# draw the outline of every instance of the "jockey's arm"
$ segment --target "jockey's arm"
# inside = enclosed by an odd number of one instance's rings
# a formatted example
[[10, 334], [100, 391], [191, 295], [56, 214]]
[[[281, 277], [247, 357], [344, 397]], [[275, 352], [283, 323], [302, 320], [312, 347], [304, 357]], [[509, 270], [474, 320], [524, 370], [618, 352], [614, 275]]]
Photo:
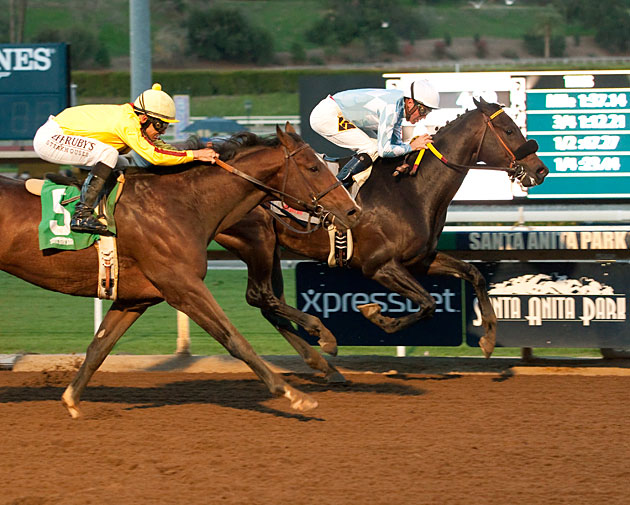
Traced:
[[388, 104], [386, 108], [380, 113], [377, 137], [378, 143], [378, 154], [382, 157], [396, 157], [405, 155], [412, 150], [411, 146], [402, 140], [402, 120], [404, 113], [401, 103], [395, 104]]

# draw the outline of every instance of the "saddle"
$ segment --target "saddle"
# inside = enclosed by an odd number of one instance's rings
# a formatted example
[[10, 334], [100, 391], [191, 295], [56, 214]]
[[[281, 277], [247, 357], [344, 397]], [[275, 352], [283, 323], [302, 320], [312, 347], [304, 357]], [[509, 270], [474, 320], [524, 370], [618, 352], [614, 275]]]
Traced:
[[[116, 238], [112, 236], [101, 236], [72, 232], [69, 228], [69, 219], [79, 198], [79, 193], [81, 185], [78, 179], [60, 174], [46, 174], [47, 180], [39, 179], [30, 179], [25, 182], [26, 189], [31, 193], [40, 197], [42, 201], [42, 220], [39, 227], [40, 250], [47, 249], [78, 250], [94, 245], [98, 253], [99, 274], [98, 279], [98, 298], [115, 300], [117, 296], [118, 272], [118, 259]], [[124, 179], [113, 182], [111, 187], [117, 189], [101, 200], [98, 211], [99, 217], [105, 223], [115, 232], [115, 225], [113, 221], [113, 208], [122, 191]], [[53, 201], [52, 192], [57, 192], [54, 198], [61, 201]], [[62, 224], [58, 223], [62, 217]]]

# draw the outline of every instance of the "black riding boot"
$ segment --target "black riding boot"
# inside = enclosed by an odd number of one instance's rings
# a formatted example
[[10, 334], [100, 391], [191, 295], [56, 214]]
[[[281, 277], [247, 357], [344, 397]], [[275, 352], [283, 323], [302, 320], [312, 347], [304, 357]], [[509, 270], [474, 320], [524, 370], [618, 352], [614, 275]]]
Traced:
[[98, 163], [92, 170], [86, 179], [81, 189], [80, 200], [77, 204], [71, 222], [71, 231], [78, 232], [105, 235], [109, 234], [107, 226], [98, 221], [93, 214], [93, 210], [100, 200], [100, 195], [113, 169], [102, 163]]
[[364, 153], [360, 153], [355, 155], [348, 161], [344, 167], [342, 167], [337, 175], [338, 178], [346, 188], [352, 187], [353, 181], [352, 176], [361, 172], [369, 168], [373, 162], [370, 156]]

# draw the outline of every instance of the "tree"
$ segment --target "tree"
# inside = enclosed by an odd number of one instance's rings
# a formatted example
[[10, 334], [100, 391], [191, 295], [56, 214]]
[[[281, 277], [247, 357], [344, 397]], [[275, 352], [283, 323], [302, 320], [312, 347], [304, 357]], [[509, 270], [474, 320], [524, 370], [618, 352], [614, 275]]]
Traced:
[[10, 43], [20, 43], [24, 42], [24, 29], [26, 16], [27, 0], [9, 0], [9, 39]]
[[328, 12], [307, 30], [306, 37], [310, 42], [336, 48], [346, 45], [356, 40], [362, 41], [368, 54], [381, 51], [396, 52], [399, 38], [413, 42], [424, 35], [428, 28], [426, 21], [403, 0], [337, 0], [329, 2]]
[[191, 11], [187, 21], [188, 41], [191, 52], [203, 60], [217, 61], [222, 60], [247, 63], [267, 63], [273, 58], [273, 39], [269, 33], [263, 29], [250, 23], [237, 9], [217, 7], [206, 10], [197, 10]]
[[628, 0], [608, 0], [604, 2], [597, 0], [554, 0], [554, 4], [568, 22], [577, 22], [586, 27], [596, 27], [595, 41], [606, 50], [613, 52], [625, 52], [630, 50], [630, 10], [628, 6]]
[[551, 55], [551, 44], [553, 27], [562, 23], [562, 15], [551, 5], [547, 6], [536, 15], [536, 22], [539, 27], [538, 31], [542, 33], [544, 44], [543, 58], [549, 58]]

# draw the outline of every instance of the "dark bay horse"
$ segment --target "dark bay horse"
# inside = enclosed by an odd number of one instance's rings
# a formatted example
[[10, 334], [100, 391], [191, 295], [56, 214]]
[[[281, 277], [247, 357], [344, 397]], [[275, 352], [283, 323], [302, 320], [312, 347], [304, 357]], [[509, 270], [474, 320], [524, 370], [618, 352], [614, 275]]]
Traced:
[[[433, 315], [436, 300], [415, 280], [415, 275], [451, 275], [471, 282], [479, 300], [485, 334], [478, 343], [487, 358], [493, 353], [496, 336], [496, 318], [487, 293], [485, 280], [475, 266], [437, 251], [438, 240], [445, 223], [447, 208], [462, 183], [470, 165], [478, 161], [503, 167], [526, 187], [541, 184], [549, 171], [535, 153], [535, 141], [527, 141], [515, 123], [499, 106], [476, 100], [476, 109], [467, 112], [434, 134], [434, 145], [451, 166], [446, 165], [430, 152], [426, 151], [416, 177], [402, 176], [394, 179], [391, 174], [406, 159], [379, 159], [357, 197], [357, 202], [362, 208], [362, 216], [354, 229], [354, 254], [349, 267], [360, 269], [364, 276], [375, 280], [388, 289], [411, 300], [420, 307], [418, 312], [398, 318], [385, 317], [377, 303], [359, 307], [364, 316], [387, 332], [392, 333], [406, 328], [421, 319]], [[308, 235], [301, 235], [275, 222], [260, 206], [243, 220], [217, 236], [216, 240], [247, 263], [249, 272], [249, 282], [246, 295], [248, 303], [260, 308], [263, 314], [295, 348], [311, 367], [321, 370], [329, 381], [343, 380], [339, 373], [297, 334], [288, 319], [302, 326], [312, 335], [320, 335], [328, 331], [317, 317], [302, 312], [283, 303], [279, 246], [309, 258], [326, 261], [329, 251], [329, 237], [324, 229]], [[417, 152], [407, 158], [412, 165]]]
[[[207, 269], [207, 246], [215, 234], [239, 221], [243, 216], [270, 195], [280, 196], [318, 214], [330, 213], [341, 226], [350, 227], [356, 223], [360, 209], [312, 149], [287, 125], [288, 134], [277, 128], [277, 136], [266, 140], [249, 133], [237, 151], [229, 166], [244, 173], [241, 178], [217, 166], [194, 162], [185, 167], [156, 169], [161, 175], [143, 174], [129, 175], [115, 212], [118, 234], [119, 279], [117, 300], [112, 304], [87, 351], [86, 358], [76, 376], [61, 398], [73, 417], [80, 416], [79, 403], [81, 395], [89, 380], [122, 335], [149, 306], [164, 301], [186, 314], [227, 349], [230, 354], [246, 362], [265, 383], [272, 393], [286, 396], [294, 409], [305, 411], [315, 407], [316, 401], [289, 385], [267, 367], [244, 338], [230, 322], [203, 282]], [[26, 191], [23, 182], [0, 176], [0, 227], [3, 239], [0, 245], [0, 269], [46, 289], [73, 295], [97, 297], [97, 254], [94, 247], [76, 251], [39, 250], [37, 229], [41, 216], [40, 199]]]

